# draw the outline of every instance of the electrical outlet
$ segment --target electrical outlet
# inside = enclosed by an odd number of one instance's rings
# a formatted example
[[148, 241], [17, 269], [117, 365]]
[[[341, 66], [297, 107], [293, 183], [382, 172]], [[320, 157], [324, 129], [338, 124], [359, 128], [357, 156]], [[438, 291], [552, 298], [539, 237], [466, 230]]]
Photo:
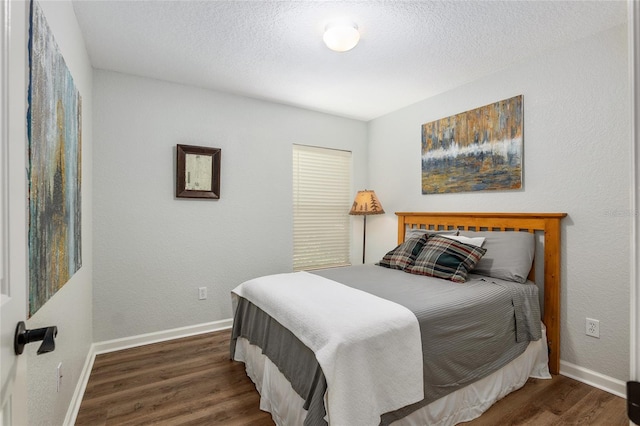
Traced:
[[203, 300], [207, 299], [207, 288], [205, 287], [199, 287], [198, 292], [198, 296], [199, 300]]
[[56, 383], [57, 389], [56, 387], [57, 392], [59, 392], [62, 384], [62, 376], [63, 378], [62, 371], [62, 362], [60, 362], [57, 367], [56, 372]]
[[599, 338], [599, 320], [588, 318], [586, 318], [586, 335], [594, 337]]

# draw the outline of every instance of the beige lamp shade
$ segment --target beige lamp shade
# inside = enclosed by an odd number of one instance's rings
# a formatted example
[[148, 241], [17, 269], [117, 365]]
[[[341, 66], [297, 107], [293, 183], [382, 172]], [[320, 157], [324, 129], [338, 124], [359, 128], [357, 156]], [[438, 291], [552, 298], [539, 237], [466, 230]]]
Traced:
[[363, 190], [358, 192], [355, 198], [351, 209], [349, 213], [351, 215], [366, 215], [385, 214], [384, 210], [374, 191], [372, 190]]

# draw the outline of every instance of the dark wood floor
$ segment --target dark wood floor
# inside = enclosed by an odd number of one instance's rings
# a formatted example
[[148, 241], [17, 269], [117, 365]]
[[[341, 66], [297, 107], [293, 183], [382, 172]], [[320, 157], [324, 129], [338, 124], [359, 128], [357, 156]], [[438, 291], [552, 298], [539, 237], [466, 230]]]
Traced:
[[[246, 376], [243, 364], [229, 360], [229, 331], [217, 332], [100, 355], [96, 358], [75, 425], [140, 425], [144, 424], [183, 425], [273, 425], [270, 415], [259, 410], [259, 396], [252, 382]], [[609, 426], [628, 425], [625, 400], [563, 376], [556, 376], [551, 380], [530, 379], [524, 387], [499, 401], [479, 418], [464, 425], [604, 425]]]

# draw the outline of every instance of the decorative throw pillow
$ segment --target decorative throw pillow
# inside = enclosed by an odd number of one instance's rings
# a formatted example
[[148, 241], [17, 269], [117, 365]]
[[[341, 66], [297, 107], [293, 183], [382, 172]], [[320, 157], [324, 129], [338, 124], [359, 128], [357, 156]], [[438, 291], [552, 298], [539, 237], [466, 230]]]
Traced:
[[443, 236], [434, 235], [429, 237], [427, 241], [413, 263], [413, 264], [404, 269], [407, 272], [414, 274], [431, 276], [445, 279], [460, 283], [466, 282], [468, 273], [476, 264], [485, 253], [487, 249], [463, 243]]
[[427, 235], [422, 235], [422, 236], [411, 238], [406, 241], [387, 253], [377, 265], [392, 269], [404, 270], [405, 268], [413, 263], [416, 257], [427, 241]]

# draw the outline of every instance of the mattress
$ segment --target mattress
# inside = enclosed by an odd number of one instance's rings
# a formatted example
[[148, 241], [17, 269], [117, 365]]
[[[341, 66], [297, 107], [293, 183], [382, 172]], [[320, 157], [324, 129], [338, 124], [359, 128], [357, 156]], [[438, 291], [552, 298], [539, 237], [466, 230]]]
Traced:
[[[477, 418], [497, 401], [512, 392], [524, 386], [528, 378], [550, 379], [545, 330], [542, 325], [543, 338], [530, 343], [524, 353], [500, 369], [477, 381], [453, 392], [415, 411], [407, 416], [392, 423], [395, 426], [450, 426]], [[260, 395], [260, 409], [271, 413], [274, 422], [280, 426], [298, 426], [303, 424], [308, 411], [303, 409], [304, 401], [293, 389], [288, 381], [275, 365], [264, 355], [259, 347], [251, 344], [245, 338], [238, 338], [236, 346], [235, 360], [245, 363], [247, 375], [254, 383]]]
[[[416, 369], [417, 375], [423, 375], [424, 398], [414, 398], [411, 404], [394, 405], [395, 409], [379, 411], [382, 425], [390, 424], [397, 420], [409, 418], [409, 414], [493, 373], [510, 363], [526, 350], [530, 341], [545, 341], [541, 336], [537, 289], [535, 285], [509, 282], [474, 275], [465, 285], [439, 279], [412, 275], [371, 265], [322, 270], [315, 273], [341, 288], [346, 286], [390, 301], [392, 305], [401, 305], [412, 311], [419, 323], [424, 369]], [[316, 317], [323, 321], [323, 306], [331, 305], [331, 299], [325, 299], [317, 305], [306, 300], [304, 285], [296, 286], [298, 278], [302, 284], [309, 274], [303, 275], [282, 274], [295, 285], [287, 288], [296, 295], [291, 298], [289, 293], [274, 295], [280, 281], [268, 276], [265, 283], [253, 282], [249, 284], [264, 284], [261, 297], [254, 296], [254, 301], [237, 296], [233, 338], [246, 338], [254, 346], [262, 348], [270, 363], [274, 363], [298, 395], [304, 395], [304, 408], [311, 411], [305, 419], [305, 424], [320, 424], [325, 414], [324, 407], [336, 407], [325, 402], [327, 385], [323, 373], [313, 352], [308, 350], [304, 332], [306, 326], [298, 327], [295, 320], [297, 314], [301, 322], [310, 317], [309, 310], [317, 310]], [[388, 380], [375, 382], [370, 393], [380, 395], [379, 388], [398, 384]], [[367, 401], [367, 397], [353, 391], [354, 401]], [[264, 304], [263, 298], [271, 298], [277, 309]], [[290, 319], [285, 328], [278, 321], [278, 317]], [[383, 346], [389, 337], [388, 332], [376, 346]], [[276, 420], [278, 410], [266, 402], [270, 409]], [[234, 352], [239, 346], [232, 343], [232, 358], [239, 359]], [[402, 364], [402, 358], [397, 356], [389, 363]], [[389, 352], [399, 344], [388, 341]], [[335, 378], [330, 374], [327, 381], [334, 380], [333, 390], [337, 389]], [[279, 306], [280, 297], [288, 302], [285, 307]], [[284, 308], [284, 314], [278, 312], [275, 319], [270, 315]], [[376, 319], [374, 314], [365, 323]], [[303, 309], [296, 305], [306, 303]], [[339, 322], [332, 318], [335, 327]], [[354, 351], [366, 355], [366, 351]]]

